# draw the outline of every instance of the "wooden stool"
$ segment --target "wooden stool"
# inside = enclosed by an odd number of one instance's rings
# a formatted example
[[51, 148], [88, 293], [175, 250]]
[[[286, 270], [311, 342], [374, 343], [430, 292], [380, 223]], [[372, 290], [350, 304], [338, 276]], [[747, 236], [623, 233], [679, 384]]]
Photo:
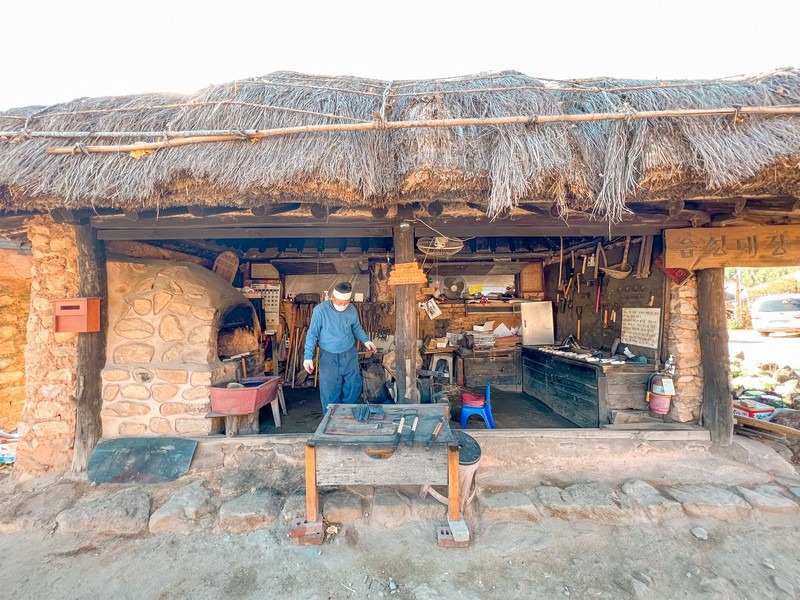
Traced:
[[440, 362], [445, 361], [448, 371], [448, 380], [451, 385], [454, 381], [454, 368], [453, 353], [449, 353], [433, 354], [431, 363], [432, 363], [430, 370], [436, 372]]

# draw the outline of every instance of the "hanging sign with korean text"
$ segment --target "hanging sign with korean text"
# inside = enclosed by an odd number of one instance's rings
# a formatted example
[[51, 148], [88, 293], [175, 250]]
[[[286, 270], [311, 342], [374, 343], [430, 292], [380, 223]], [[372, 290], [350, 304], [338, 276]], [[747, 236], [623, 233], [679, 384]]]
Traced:
[[708, 268], [731, 267], [796, 265], [800, 263], [800, 225], [672, 229], [665, 230], [665, 241], [664, 266], [671, 269], [682, 268], [693, 270]]

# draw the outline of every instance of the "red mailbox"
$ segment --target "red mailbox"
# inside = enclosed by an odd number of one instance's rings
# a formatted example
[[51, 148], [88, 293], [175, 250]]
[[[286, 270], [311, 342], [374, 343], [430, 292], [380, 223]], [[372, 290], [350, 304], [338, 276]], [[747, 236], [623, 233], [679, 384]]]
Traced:
[[100, 298], [95, 296], [90, 298], [78, 298], [58, 299], [54, 301], [54, 332], [100, 332]]

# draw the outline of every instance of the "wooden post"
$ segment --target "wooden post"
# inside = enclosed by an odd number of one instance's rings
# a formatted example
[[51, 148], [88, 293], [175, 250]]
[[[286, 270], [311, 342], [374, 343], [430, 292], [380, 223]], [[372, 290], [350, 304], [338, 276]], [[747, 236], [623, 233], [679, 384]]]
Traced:
[[312, 523], [316, 522], [319, 514], [318, 495], [316, 480], [316, 456], [315, 447], [310, 445], [306, 445], [305, 450], [305, 473], [306, 495], [306, 519], [307, 523]]
[[79, 281], [79, 297], [100, 297], [100, 331], [92, 333], [78, 333], [77, 356], [76, 422], [72, 469], [77, 472], [86, 470], [91, 453], [102, 434], [101, 412], [102, 408], [102, 385], [101, 372], [105, 364], [108, 299], [107, 290], [106, 260], [104, 242], [96, 240], [95, 231], [89, 224], [75, 224]]
[[448, 446], [448, 519], [451, 521], [457, 521], [461, 519], [460, 512], [460, 495], [459, 472], [459, 448], [456, 444], [455, 446]]
[[732, 393], [729, 380], [730, 369], [728, 347], [728, 338], [724, 299], [724, 268], [712, 268], [698, 271], [698, 306], [699, 338], [704, 380], [702, 414], [704, 426], [709, 430], [712, 443], [727, 447], [732, 444], [733, 420]]
[[[396, 358], [397, 402], [403, 403], [408, 402], [407, 397], [408, 383], [416, 388], [416, 361], [417, 349], [416, 345], [417, 333], [416, 319], [417, 315], [416, 300], [416, 285], [412, 284], [395, 285], [396, 330], [395, 334]], [[395, 264], [407, 263], [415, 261], [414, 250], [414, 226], [405, 220], [413, 217], [411, 206], [399, 206], [398, 211], [398, 223], [394, 229], [394, 244]], [[403, 231], [399, 225], [406, 223], [409, 227]]]

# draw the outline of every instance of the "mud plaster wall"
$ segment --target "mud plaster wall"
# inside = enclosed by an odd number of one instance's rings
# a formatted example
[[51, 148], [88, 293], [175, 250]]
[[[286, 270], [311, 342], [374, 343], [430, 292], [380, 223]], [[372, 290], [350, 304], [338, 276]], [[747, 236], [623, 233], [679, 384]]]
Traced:
[[107, 359], [103, 374], [103, 406], [102, 413], [103, 437], [150, 435], [206, 435], [220, 429], [221, 419], [205, 419], [210, 409], [209, 384], [235, 380], [237, 364], [220, 361], [217, 355], [217, 334], [226, 310], [239, 305], [252, 306], [244, 296], [215, 274], [198, 265], [154, 260], [135, 261], [109, 258], [107, 265], [109, 297], [109, 328], [107, 340]]
[[0, 281], [0, 429], [11, 431], [16, 428], [21, 416], [26, 397], [25, 381], [25, 353], [27, 345], [27, 336], [26, 329], [30, 306], [31, 269], [33, 261], [32, 255], [8, 249], [0, 249], [0, 263], [4, 266]]
[[53, 300], [60, 298], [76, 297], [78, 289], [77, 252], [74, 231], [71, 226], [55, 224], [50, 217], [37, 217], [28, 224], [28, 236], [32, 245], [32, 275], [30, 291], [30, 310], [27, 322], [26, 375], [27, 398], [19, 425], [19, 440], [14, 471], [25, 472], [39, 472], [49, 470], [65, 470], [71, 465], [76, 415], [75, 395], [76, 389], [77, 333], [54, 333], [53, 328]]
[[674, 355], [676, 360], [676, 371], [674, 380], [676, 393], [667, 417], [680, 422], [699, 420], [703, 396], [703, 377], [698, 329], [697, 281], [692, 277], [682, 285], [671, 284], [669, 303], [670, 316], [668, 331], [668, 353]]

